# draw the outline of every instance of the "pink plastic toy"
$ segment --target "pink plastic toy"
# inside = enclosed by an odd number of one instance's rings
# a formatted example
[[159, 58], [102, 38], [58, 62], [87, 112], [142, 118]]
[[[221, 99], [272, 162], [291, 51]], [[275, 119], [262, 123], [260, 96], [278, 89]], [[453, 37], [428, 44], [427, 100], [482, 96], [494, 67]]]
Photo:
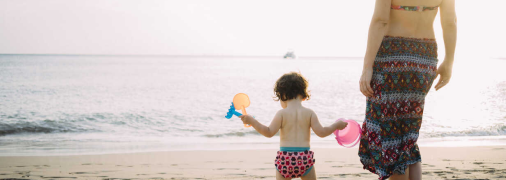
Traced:
[[341, 121], [347, 122], [348, 124], [346, 128], [342, 130], [336, 130], [334, 133], [336, 137], [337, 142], [342, 146], [349, 148], [353, 147], [354, 146], [361, 141], [360, 140], [360, 139], [362, 132], [360, 125], [354, 120], [350, 119], [348, 120], [341, 118], [336, 121], [342, 120]]

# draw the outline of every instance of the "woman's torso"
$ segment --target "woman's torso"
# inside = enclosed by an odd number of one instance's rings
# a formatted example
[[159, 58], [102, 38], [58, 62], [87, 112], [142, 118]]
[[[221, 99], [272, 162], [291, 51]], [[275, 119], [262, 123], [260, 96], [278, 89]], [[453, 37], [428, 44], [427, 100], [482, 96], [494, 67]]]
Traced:
[[310, 124], [311, 124], [310, 120], [312, 111], [304, 107], [296, 107], [292, 108], [288, 107], [285, 109], [283, 109], [283, 115], [282, 113], [283, 118], [282, 125], [280, 131], [280, 147], [310, 147]]
[[[439, 8], [433, 10], [409, 11], [405, 10], [391, 9], [390, 11], [389, 28], [386, 35], [391, 36], [395, 36], [415, 38], [425, 38], [434, 39], [433, 23], [439, 9]], [[441, 4], [442, 0], [392, 0], [392, 6], [407, 6], [430, 7], [435, 7]]]

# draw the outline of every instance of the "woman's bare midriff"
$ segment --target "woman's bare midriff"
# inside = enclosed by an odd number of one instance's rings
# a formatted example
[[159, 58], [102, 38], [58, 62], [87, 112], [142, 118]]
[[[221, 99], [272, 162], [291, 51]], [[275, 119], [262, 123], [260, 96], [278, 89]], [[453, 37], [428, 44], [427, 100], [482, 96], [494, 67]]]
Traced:
[[433, 23], [438, 10], [430, 10], [422, 12], [418, 12], [398, 10], [391, 10], [390, 14], [389, 27], [386, 35], [391, 36], [396, 36], [414, 38], [425, 38], [434, 39], [435, 37], [433, 27]]
[[[425, 38], [434, 39], [435, 37], [433, 27], [434, 20], [439, 10], [439, 8], [436, 10], [414, 11], [409, 11], [390, 9], [389, 27], [386, 35], [391, 36], [396, 36], [414, 38]], [[435, 7], [441, 4], [442, 0], [392, 0], [392, 5], [411, 6], [416, 6]]]

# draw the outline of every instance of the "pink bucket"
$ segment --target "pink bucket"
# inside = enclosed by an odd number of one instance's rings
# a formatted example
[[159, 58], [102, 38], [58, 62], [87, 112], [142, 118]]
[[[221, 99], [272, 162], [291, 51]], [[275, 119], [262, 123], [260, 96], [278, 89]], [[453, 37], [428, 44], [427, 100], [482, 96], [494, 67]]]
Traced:
[[342, 130], [336, 130], [334, 133], [335, 136], [337, 141], [340, 145], [345, 147], [350, 148], [354, 146], [360, 142], [360, 138], [362, 133], [362, 130], [360, 126], [356, 121], [350, 119], [348, 120], [341, 118], [336, 121], [342, 120], [341, 121], [347, 122], [348, 124], [346, 128]]

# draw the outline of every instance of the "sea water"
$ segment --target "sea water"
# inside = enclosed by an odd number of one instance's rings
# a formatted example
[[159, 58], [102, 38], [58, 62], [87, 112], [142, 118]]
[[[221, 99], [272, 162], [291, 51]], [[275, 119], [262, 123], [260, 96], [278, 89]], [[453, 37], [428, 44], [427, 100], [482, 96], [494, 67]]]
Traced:
[[[0, 55], [0, 155], [57, 155], [113, 153], [159, 151], [244, 149], [275, 149], [279, 147], [279, 136], [265, 138], [252, 128], [245, 128], [239, 118], [225, 119], [234, 94], [247, 93], [252, 103], [246, 111], [267, 126], [281, 106], [274, 99], [273, 89], [275, 81], [285, 73], [293, 71], [302, 73], [308, 79], [311, 99], [302, 104], [314, 110], [323, 125], [329, 125], [339, 118], [355, 119], [362, 125], [365, 115], [365, 98], [359, 91], [359, 81], [363, 58], [314, 58], [284, 59], [276, 57], [204, 57], [150, 56], [76, 56], [36, 55]], [[506, 72], [500, 68], [506, 67], [506, 61], [490, 59], [477, 61], [470, 59], [456, 59], [452, 80], [447, 86], [438, 91], [431, 89], [427, 97], [419, 140], [420, 146], [463, 146], [504, 145], [506, 141]], [[312, 134], [311, 147], [326, 148], [339, 148], [332, 134], [324, 139]]]

